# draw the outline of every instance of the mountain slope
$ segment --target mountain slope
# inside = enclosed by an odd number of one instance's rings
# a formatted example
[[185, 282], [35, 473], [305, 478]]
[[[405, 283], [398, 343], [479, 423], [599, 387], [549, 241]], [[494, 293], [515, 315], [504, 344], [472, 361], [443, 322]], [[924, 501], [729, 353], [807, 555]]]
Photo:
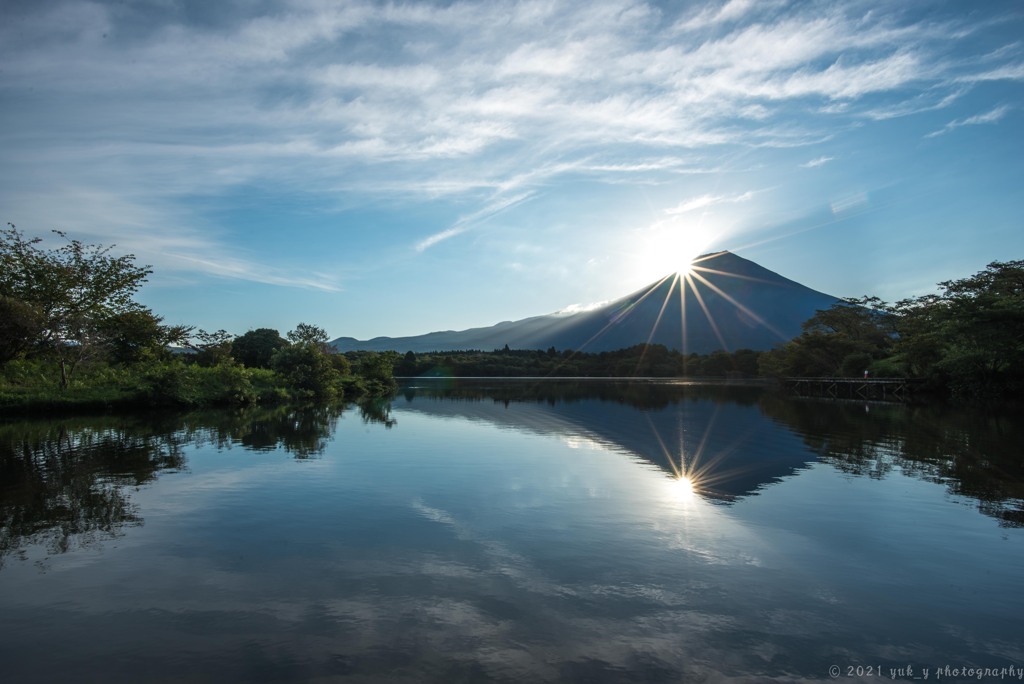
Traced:
[[801, 334], [800, 325], [820, 309], [828, 308], [838, 299], [799, 284], [725, 250], [698, 258], [689, 276], [672, 275], [627, 296], [588, 311], [569, 314], [551, 314], [462, 331], [433, 332], [424, 335], [398, 338], [380, 337], [365, 341], [342, 337], [332, 343], [339, 351], [362, 350], [386, 350], [423, 352], [474, 349], [489, 351], [507, 346], [513, 349], [575, 349], [591, 352], [610, 351], [648, 342], [687, 352], [706, 353], [721, 349], [732, 350], [743, 348], [765, 350]]

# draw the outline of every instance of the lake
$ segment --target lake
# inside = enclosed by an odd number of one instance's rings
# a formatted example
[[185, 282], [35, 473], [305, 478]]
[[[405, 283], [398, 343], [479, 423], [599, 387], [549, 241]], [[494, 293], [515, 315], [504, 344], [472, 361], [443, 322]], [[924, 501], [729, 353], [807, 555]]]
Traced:
[[478, 682], [861, 681], [929, 679], [991, 681], [1024, 678], [1024, 416], [1020, 412], [791, 399], [760, 388], [641, 382], [440, 381], [409, 382], [393, 400], [340, 409], [272, 409], [0, 422], [0, 671], [3, 681], [150, 682]]

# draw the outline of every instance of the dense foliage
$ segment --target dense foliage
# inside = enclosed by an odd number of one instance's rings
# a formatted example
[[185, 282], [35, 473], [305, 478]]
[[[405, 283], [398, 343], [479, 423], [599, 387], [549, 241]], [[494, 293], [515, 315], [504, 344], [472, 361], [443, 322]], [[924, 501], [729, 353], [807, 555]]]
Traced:
[[260, 328], [235, 337], [223, 330], [208, 332], [185, 326], [164, 326], [162, 319], [133, 298], [151, 271], [135, 264], [134, 255], [112, 256], [112, 247], [86, 245], [55, 230], [64, 245], [46, 249], [40, 239], [27, 239], [11, 223], [0, 234], [0, 407], [24, 409], [124, 405], [230, 405], [305, 400], [324, 401], [370, 393], [385, 393], [394, 388], [390, 362], [369, 360], [354, 370], [349, 360], [326, 347], [327, 333], [313, 324], [301, 323], [284, 339], [276, 329]]
[[11, 224], [0, 233], [0, 296], [3, 300], [2, 311], [12, 317], [12, 322], [4, 325], [3, 337], [7, 347], [0, 355], [0, 359], [7, 360], [33, 349], [47, 354], [59, 366], [61, 387], [67, 388], [81, 364], [113, 347], [124, 352], [138, 342], [139, 336], [148, 337], [154, 344], [171, 342], [182, 335], [184, 329], [159, 326], [159, 319], [132, 298], [151, 270], [134, 265], [134, 255], [112, 256], [109, 247], [86, 245], [77, 240], [69, 240], [61, 231], [53, 231], [66, 243], [57, 249], [42, 249], [39, 239], [27, 239]]
[[797, 339], [761, 357], [761, 373], [783, 376], [857, 376], [866, 370], [874, 377], [895, 376], [924, 379], [933, 390], [961, 396], [1007, 396], [1024, 394], [1024, 261], [992, 262], [986, 269], [970, 277], [939, 283], [940, 293], [902, 300], [891, 306], [875, 298], [848, 300], [818, 314], [804, 325], [804, 331]]

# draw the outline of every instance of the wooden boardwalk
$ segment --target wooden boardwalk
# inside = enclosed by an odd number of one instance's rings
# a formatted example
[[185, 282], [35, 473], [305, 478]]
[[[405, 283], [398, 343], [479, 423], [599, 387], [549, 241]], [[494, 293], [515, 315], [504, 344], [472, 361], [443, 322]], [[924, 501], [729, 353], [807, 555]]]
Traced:
[[784, 379], [784, 385], [798, 396], [872, 400], [901, 402], [906, 401], [913, 390], [922, 381], [897, 378], [863, 379], [858, 378], [814, 377], [793, 377]]

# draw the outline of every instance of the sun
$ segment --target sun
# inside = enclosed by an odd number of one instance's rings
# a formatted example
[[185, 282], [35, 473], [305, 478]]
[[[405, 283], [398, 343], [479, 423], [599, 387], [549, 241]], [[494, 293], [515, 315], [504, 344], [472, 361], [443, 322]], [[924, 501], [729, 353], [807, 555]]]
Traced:
[[691, 272], [693, 260], [705, 253], [718, 236], [718, 232], [705, 225], [697, 225], [679, 220], [663, 221], [642, 235], [642, 244], [638, 245], [636, 270], [639, 276], [648, 279], [670, 275], [688, 276]]

